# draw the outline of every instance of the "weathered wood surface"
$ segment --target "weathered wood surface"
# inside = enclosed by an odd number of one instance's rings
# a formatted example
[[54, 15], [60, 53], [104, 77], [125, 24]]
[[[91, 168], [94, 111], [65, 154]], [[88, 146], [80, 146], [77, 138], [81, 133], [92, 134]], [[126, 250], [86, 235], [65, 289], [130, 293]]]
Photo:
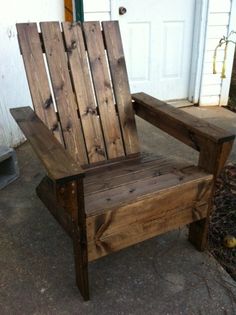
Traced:
[[64, 32], [66, 48], [68, 52], [68, 59], [71, 71], [71, 73], [79, 110], [82, 125], [86, 144], [89, 162], [92, 163], [106, 160], [106, 154], [100, 121], [92, 88], [92, 84], [89, 72], [87, 57], [83, 37], [81, 26], [79, 23], [74, 24], [68, 23], [64, 23], [62, 24]]
[[[191, 167], [175, 173], [168, 174], [153, 178], [149, 178], [125, 185], [116, 187], [105, 192], [103, 191], [92, 194], [92, 202], [89, 196], [85, 196], [85, 207], [87, 214], [88, 259], [93, 260], [117, 250], [126, 247], [154, 236], [179, 227], [202, 218], [206, 217], [208, 209], [208, 201], [212, 188], [212, 175], [208, 175], [195, 167]], [[97, 204], [93, 203], [95, 195], [97, 200]], [[93, 210], [89, 209], [92, 204]]]
[[47, 177], [44, 177], [36, 189], [36, 192], [38, 196], [53, 216], [64, 229], [71, 238], [72, 236], [73, 228], [73, 224], [71, 215], [67, 212], [65, 210], [58, 200], [56, 195], [55, 182], [54, 182]]
[[46, 72], [41, 43], [38, 32], [36, 23], [22, 23], [16, 24], [18, 35], [19, 43], [25, 67], [28, 82], [31, 94], [33, 104], [35, 111], [39, 117], [47, 126], [53, 133], [58, 140], [63, 144], [63, 139], [61, 134], [60, 125], [57, 119], [54, 107], [53, 100], [49, 85], [48, 77]]
[[60, 183], [56, 185], [56, 193], [58, 201], [63, 208], [66, 214], [70, 215], [72, 223], [72, 236], [74, 252], [74, 256], [76, 277], [76, 282], [79, 289], [85, 301], [89, 300], [89, 293], [88, 270], [87, 240], [86, 229], [86, 219], [84, 207], [84, 202], [83, 183], [81, 178], [76, 178], [78, 179], [65, 183]]
[[66, 147], [70, 154], [82, 165], [88, 163], [86, 150], [80, 121], [78, 117], [77, 107], [69, 73], [64, 44], [59, 23], [57, 22], [41, 22], [40, 26], [42, 33], [42, 37], [44, 45], [50, 74], [57, 107], [59, 114]]
[[76, 281], [84, 300], [89, 300], [88, 268], [87, 242], [86, 235], [86, 231], [85, 214], [83, 204], [84, 204], [83, 191], [83, 186], [80, 178], [64, 183], [56, 183], [45, 177], [36, 189], [37, 194], [58, 222], [65, 230], [73, 240], [74, 253], [76, 277]]
[[207, 141], [215, 143], [220, 143], [232, 140], [236, 137], [234, 135], [216, 126], [182, 111], [179, 110], [166, 103], [156, 99], [144, 93], [138, 93], [131, 95], [134, 101], [134, 108], [137, 115], [153, 124], [174, 137], [193, 148], [199, 151], [202, 147], [207, 147]]
[[[88, 276], [88, 262], [154, 236], [190, 223], [189, 239], [200, 249], [205, 248], [214, 181], [224, 165], [233, 144], [234, 135], [170, 106], [143, 93], [134, 94], [132, 105], [119, 29], [117, 22], [102, 22], [103, 34], [99, 22], [85, 22], [82, 27], [78, 24], [62, 23], [63, 33], [58, 22], [44, 22], [40, 24], [42, 34], [38, 34], [36, 23], [18, 24], [19, 39], [33, 101], [38, 117], [30, 107], [11, 109], [12, 114], [45, 167], [49, 177], [44, 179], [36, 189], [40, 198], [72, 238], [73, 242], [77, 284], [85, 300], [89, 299]], [[152, 158], [140, 156], [133, 107], [138, 115], [196, 150], [200, 151], [199, 163], [198, 167], [160, 157]], [[50, 84], [45, 65], [47, 60], [53, 93], [50, 90]], [[52, 94], [53, 94], [59, 115], [55, 113]], [[57, 140], [52, 133], [65, 145], [65, 149]], [[82, 169], [76, 161], [83, 165]], [[47, 55], [44, 59], [43, 52]]]
[[[166, 189], [194, 181], [200, 181], [206, 178], [211, 179], [213, 175], [209, 175], [198, 168], [193, 166], [188, 167], [184, 167], [181, 169], [171, 168], [171, 165], [166, 165], [167, 171], [163, 165], [160, 176], [158, 172], [158, 167], [151, 170], [147, 169], [143, 172], [139, 172], [142, 177], [138, 178], [137, 174], [129, 173], [123, 176], [116, 176], [111, 171], [107, 179], [101, 178], [97, 173], [95, 182], [91, 182], [86, 185], [86, 176], [84, 180], [85, 186], [85, 207], [87, 216], [93, 215], [106, 212], [108, 209], [115, 208], [123, 204], [133, 202], [137, 199], [145, 198], [149, 194], [156, 193]], [[99, 185], [102, 181], [106, 185]]]
[[107, 154], [109, 159], [119, 157], [125, 155], [122, 138], [118, 117], [116, 113], [112, 91], [111, 83], [108, 70], [103, 39], [101, 31], [101, 27], [99, 22], [85, 22], [83, 26], [88, 53], [89, 63], [90, 61], [91, 72], [93, 79], [94, 87], [98, 105], [99, 112], [103, 129], [104, 137], [106, 145]]
[[111, 76], [113, 85], [114, 94], [117, 106], [124, 143], [125, 149], [127, 155], [139, 152], [139, 145], [132, 103], [125, 61], [119, 26], [118, 21], [107, 21], [102, 23], [104, 37], [108, 59], [110, 67]]
[[178, 174], [179, 170], [190, 167], [190, 165], [186, 165], [186, 162], [182, 161], [174, 161], [170, 159], [165, 158], [162, 156], [144, 156], [139, 159], [128, 162], [121, 162], [116, 165], [107, 166], [97, 170], [97, 172], [86, 173], [86, 177], [84, 181], [84, 187], [85, 195], [87, 195], [98, 192], [111, 189], [126, 184], [132, 183], [143, 180], [149, 178], [156, 178], [162, 175], [172, 172]]
[[[223, 143], [216, 144], [208, 141], [206, 146], [200, 151], [199, 160], [198, 164], [201, 168], [214, 175], [214, 183], [222, 170], [228, 158], [233, 145], [233, 140], [227, 142]], [[205, 250], [207, 246], [208, 229], [210, 216], [213, 209], [212, 207], [215, 188], [215, 184], [213, 190], [212, 188], [211, 198], [209, 198], [208, 212], [206, 218], [190, 224], [189, 229], [189, 239], [192, 244], [199, 250]]]
[[37, 116], [33, 110], [29, 107], [23, 107], [21, 108], [10, 109], [11, 113], [33, 148], [35, 152], [44, 166], [50, 178], [56, 181], [63, 181], [75, 178], [79, 175], [83, 177], [83, 171], [80, 166], [76, 162], [52, 134], [52, 133], [43, 123]]

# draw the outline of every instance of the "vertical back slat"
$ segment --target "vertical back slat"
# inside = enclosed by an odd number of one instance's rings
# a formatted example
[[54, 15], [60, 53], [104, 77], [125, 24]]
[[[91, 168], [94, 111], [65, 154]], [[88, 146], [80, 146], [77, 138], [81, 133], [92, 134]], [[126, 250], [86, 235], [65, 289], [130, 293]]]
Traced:
[[125, 61], [121, 37], [118, 21], [107, 21], [102, 23], [103, 30], [106, 47], [112, 80], [114, 93], [118, 110], [121, 128], [123, 136], [124, 141], [125, 149], [127, 155], [137, 153], [139, 152], [139, 146], [134, 114], [133, 110], [128, 78]]
[[50, 90], [49, 83], [47, 75], [44, 61], [43, 57], [43, 53], [39, 36], [36, 23], [22, 23], [16, 25], [18, 33], [18, 37], [23, 59], [32, 100], [35, 111], [39, 117], [47, 126], [54, 134], [59, 141], [63, 144], [63, 139], [61, 133], [60, 126], [58, 122], [53, 103], [52, 96]]
[[82, 165], [88, 163], [87, 155], [82, 132], [81, 123], [78, 116], [77, 110], [77, 106], [71, 83], [67, 62], [63, 40], [59, 24], [58, 22], [44, 22], [40, 24], [45, 50], [55, 98], [57, 107], [59, 113], [65, 144], [71, 155]]
[[82, 124], [89, 161], [91, 163], [106, 160], [106, 155], [102, 131], [101, 129], [100, 120], [98, 115], [94, 96], [93, 94], [91, 78], [90, 78], [88, 65], [82, 31], [80, 23], [72, 24], [65, 21], [62, 25], [63, 27], [65, 42], [68, 54], [68, 58], [73, 82]]
[[100, 24], [99, 22], [85, 22], [83, 25], [88, 54], [94, 85], [102, 126], [104, 135], [108, 158], [115, 158], [120, 157], [125, 155], [118, 117], [117, 117], [114, 104], [111, 86], [107, 64], [104, 48], [103, 38], [102, 36]]

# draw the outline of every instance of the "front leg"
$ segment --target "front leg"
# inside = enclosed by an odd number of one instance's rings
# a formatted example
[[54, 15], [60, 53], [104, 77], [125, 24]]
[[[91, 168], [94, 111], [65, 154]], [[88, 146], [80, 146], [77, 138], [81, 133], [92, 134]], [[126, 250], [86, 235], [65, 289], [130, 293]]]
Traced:
[[189, 241], [200, 251], [206, 250], [207, 245], [208, 235], [210, 216], [212, 211], [213, 205], [213, 201], [216, 184], [217, 175], [218, 176], [222, 170], [226, 162], [232, 148], [234, 140], [218, 144], [211, 141], [206, 141], [206, 144], [201, 148], [199, 158], [199, 166], [208, 172], [214, 174], [214, 184], [211, 196], [209, 200], [208, 213], [207, 217], [198, 221], [191, 223], [189, 227]]
[[86, 223], [86, 219], [84, 207], [84, 203], [83, 182], [82, 178], [77, 178], [79, 179], [65, 183], [57, 185], [57, 193], [58, 197], [64, 208], [68, 213], [71, 217], [72, 221], [72, 238], [74, 251], [74, 255], [76, 278], [76, 282], [81, 294], [85, 301], [89, 300], [89, 293], [88, 270], [88, 263], [87, 244]]

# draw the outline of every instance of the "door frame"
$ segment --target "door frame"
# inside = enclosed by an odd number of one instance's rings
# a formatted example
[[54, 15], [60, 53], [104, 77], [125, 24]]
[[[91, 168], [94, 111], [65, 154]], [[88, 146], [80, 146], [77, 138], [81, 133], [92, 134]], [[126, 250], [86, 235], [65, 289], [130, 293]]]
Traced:
[[[228, 102], [230, 86], [232, 75], [233, 66], [235, 50], [235, 46], [236, 45], [232, 44], [228, 46], [226, 62], [226, 77], [222, 81], [220, 97], [219, 104], [221, 106], [226, 106]], [[226, 35], [229, 35], [230, 31], [235, 30], [236, 28], [236, 18], [235, 20], [236, 14], [236, 0], [232, 0], [231, 5], [231, 10], [229, 20], [228, 30], [228, 34]]]
[[[206, 39], [207, 21], [209, 4], [209, 0], [195, 0], [195, 15], [193, 29], [192, 52], [191, 63], [190, 76], [190, 80], [188, 90], [188, 96], [187, 98], [190, 102], [197, 103], [199, 102], [200, 93], [200, 89], [202, 77], [203, 64]], [[118, 7], [118, 0], [110, 0], [111, 20], [119, 20]]]

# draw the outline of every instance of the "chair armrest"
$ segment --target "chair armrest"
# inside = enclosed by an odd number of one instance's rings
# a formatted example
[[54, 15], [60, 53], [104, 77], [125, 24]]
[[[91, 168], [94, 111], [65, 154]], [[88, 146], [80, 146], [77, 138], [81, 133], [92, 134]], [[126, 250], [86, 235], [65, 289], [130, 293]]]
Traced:
[[21, 129], [25, 136], [28, 140], [33, 148], [36, 154], [41, 161], [45, 168], [50, 178], [55, 181], [66, 181], [71, 180], [84, 175], [83, 170], [58, 141], [30, 107], [22, 107], [18, 108], [13, 108], [9, 110]]
[[133, 106], [136, 114], [145, 120], [158, 127], [172, 136], [193, 148], [200, 151], [202, 147], [205, 147], [207, 142], [211, 142], [218, 144], [234, 140], [236, 136], [214, 125], [209, 123], [202, 119], [200, 119], [173, 107], [166, 103], [144, 93], [131, 94], [134, 102]]

